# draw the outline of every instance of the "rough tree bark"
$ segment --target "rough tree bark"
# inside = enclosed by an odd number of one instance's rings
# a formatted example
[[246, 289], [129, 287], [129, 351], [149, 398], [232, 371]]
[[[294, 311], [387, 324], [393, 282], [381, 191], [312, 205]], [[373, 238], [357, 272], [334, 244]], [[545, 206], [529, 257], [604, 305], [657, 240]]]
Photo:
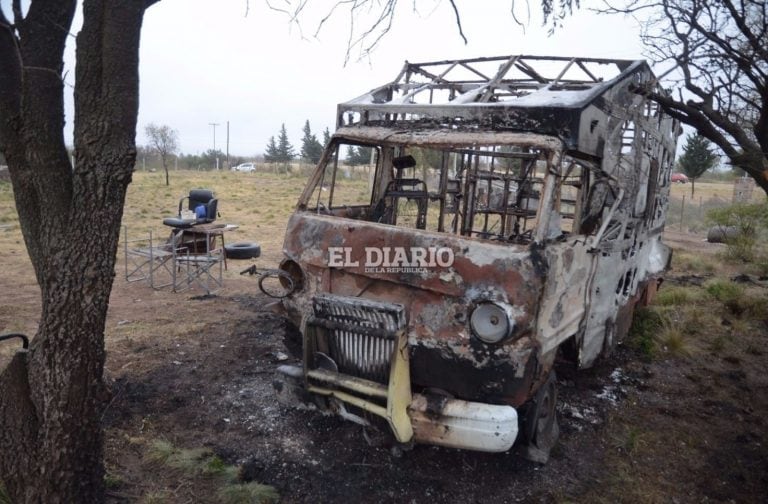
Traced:
[[13, 23], [0, 12], [0, 151], [6, 156], [22, 231], [43, 298], [40, 324], [28, 352], [19, 352], [0, 376], [0, 476], [14, 502], [43, 502], [47, 503], [102, 502], [104, 497], [103, 435], [100, 421], [107, 395], [103, 382], [105, 320], [113, 277], [122, 210], [135, 159], [135, 132], [138, 107], [138, 48], [144, 9], [154, 1], [118, 0], [84, 0], [83, 27], [77, 36], [74, 138], [75, 162], [71, 166], [63, 140], [63, 54], [77, 0], [33, 0], [24, 16], [20, 0], [13, 0]]

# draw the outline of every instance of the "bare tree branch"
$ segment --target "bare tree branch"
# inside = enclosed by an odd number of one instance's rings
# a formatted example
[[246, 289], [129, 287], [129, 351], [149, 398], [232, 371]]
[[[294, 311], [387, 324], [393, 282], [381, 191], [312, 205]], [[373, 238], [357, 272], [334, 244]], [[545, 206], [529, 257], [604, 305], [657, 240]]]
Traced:
[[461, 24], [461, 18], [457, 7], [454, 1], [455, 0], [449, 0], [450, 3], [453, 9], [455, 14], [456, 22], [459, 32], [459, 33], [463, 40], [466, 45], [468, 42], [466, 37], [463, 32]]
[[768, 15], [765, 1], [747, 0], [656, 0], [651, 2], [639, 0], [605, 2], [599, 13], [637, 15], [641, 23], [641, 35], [648, 57], [658, 64], [673, 63], [673, 67], [661, 75], [668, 84], [680, 86], [686, 92], [677, 99], [658, 95], [646, 90], [670, 115], [693, 127], [718, 146], [730, 157], [732, 164], [744, 168], [768, 193], [768, 46], [765, 42], [768, 31]]
[[21, 0], [13, 0], [12, 5], [12, 9], [14, 20], [14, 24], [17, 28], [22, 24], [23, 20], [21, 5]]

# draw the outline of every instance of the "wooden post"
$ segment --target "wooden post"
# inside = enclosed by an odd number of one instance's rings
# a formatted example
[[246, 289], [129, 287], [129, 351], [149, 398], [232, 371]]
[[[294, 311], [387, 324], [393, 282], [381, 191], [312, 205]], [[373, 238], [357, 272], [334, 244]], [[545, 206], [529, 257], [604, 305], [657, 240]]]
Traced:
[[685, 195], [683, 195], [681, 207], [681, 214], [680, 227], [680, 231], [683, 232], [684, 213], [685, 201]]

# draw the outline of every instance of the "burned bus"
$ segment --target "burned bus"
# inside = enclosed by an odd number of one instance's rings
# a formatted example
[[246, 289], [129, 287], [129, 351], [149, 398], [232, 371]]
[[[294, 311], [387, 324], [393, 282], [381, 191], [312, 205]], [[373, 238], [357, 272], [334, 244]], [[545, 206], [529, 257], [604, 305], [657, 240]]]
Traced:
[[281, 303], [287, 317], [295, 324], [301, 365], [281, 366], [274, 385], [282, 401], [299, 401], [365, 425], [385, 426], [399, 443], [422, 443], [493, 452], [508, 451], [517, 440], [529, 457], [544, 462], [557, 438], [555, 358], [570, 359], [582, 369], [609, 353], [628, 332], [635, 307], [650, 301], [670, 260], [670, 249], [661, 242], [679, 125], [647, 97], [648, 91], [663, 93], [646, 61], [515, 56], [405, 64], [395, 80], [337, 107], [337, 129], [309, 180], [288, 225], [281, 268], [288, 291]]

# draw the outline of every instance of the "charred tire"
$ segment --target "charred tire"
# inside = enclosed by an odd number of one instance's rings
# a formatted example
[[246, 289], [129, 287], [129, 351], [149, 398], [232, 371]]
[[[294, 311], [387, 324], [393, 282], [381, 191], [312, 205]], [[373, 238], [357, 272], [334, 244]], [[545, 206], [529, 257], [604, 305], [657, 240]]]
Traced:
[[547, 462], [551, 451], [559, 437], [559, 427], [556, 410], [557, 392], [555, 371], [551, 371], [545, 383], [540, 387], [535, 396], [528, 406], [524, 417], [522, 431], [525, 451], [525, 455], [528, 459], [542, 464]]
[[256, 243], [250, 242], [239, 242], [224, 246], [227, 259], [244, 259], [257, 258], [260, 256], [261, 250], [260, 246]]

